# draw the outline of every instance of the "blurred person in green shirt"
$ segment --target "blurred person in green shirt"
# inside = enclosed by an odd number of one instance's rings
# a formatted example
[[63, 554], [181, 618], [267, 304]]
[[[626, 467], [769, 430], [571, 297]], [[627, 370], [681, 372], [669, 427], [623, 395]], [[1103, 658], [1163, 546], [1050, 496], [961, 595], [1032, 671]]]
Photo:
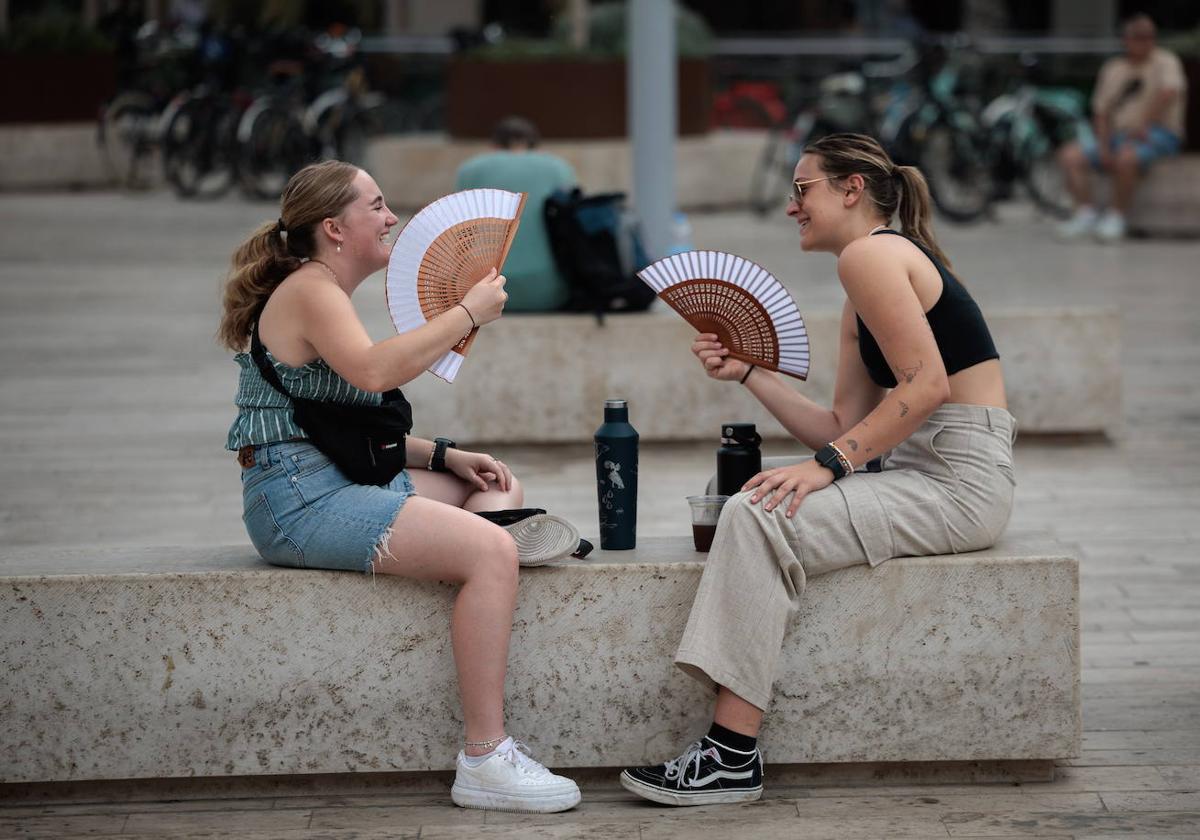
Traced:
[[528, 194], [518, 231], [503, 267], [509, 296], [505, 311], [553, 311], [563, 308], [570, 295], [569, 286], [556, 267], [547, 233], [542, 210], [547, 196], [558, 190], [569, 189], [577, 184], [577, 176], [569, 164], [557, 156], [535, 150], [540, 138], [535, 126], [527, 120], [517, 117], [507, 117], [493, 129], [492, 142], [497, 150], [475, 156], [461, 165], [456, 175], [456, 189], [495, 188]]

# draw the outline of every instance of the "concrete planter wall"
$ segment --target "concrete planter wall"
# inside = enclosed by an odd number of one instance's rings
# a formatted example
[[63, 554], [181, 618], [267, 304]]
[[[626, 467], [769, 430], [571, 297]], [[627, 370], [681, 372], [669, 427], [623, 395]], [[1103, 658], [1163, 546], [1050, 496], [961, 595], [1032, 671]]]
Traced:
[[44, 55], [0, 54], [0, 79], [5, 79], [4, 94], [0, 99], [0, 123], [49, 123], [96, 120], [100, 105], [114, 94], [116, 86], [115, 58], [110, 54]]
[[[626, 133], [626, 66], [622, 60], [568, 60], [490, 61], [463, 59], [452, 61], [447, 74], [446, 123], [448, 133], [454, 138], [488, 138], [495, 123], [509, 115], [520, 115], [534, 122], [544, 138], [600, 138], [623, 137]], [[708, 61], [701, 59], [684, 59], [678, 63], [679, 135], [705, 134], [709, 127], [711, 93]]]

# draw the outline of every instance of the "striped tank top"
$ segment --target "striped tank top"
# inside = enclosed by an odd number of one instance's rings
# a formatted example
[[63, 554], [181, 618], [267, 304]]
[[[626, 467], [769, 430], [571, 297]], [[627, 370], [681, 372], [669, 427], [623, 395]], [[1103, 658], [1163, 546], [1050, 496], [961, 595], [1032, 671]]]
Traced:
[[[304, 431], [294, 422], [291, 402], [265, 381], [248, 352], [241, 352], [233, 358], [240, 368], [238, 389], [234, 400], [239, 412], [229, 431], [226, 449], [237, 450], [244, 446], [306, 438]], [[333, 371], [321, 358], [294, 369], [278, 361], [265, 348], [267, 357], [288, 392], [298, 397], [351, 405], [381, 405], [382, 394], [359, 390]]]

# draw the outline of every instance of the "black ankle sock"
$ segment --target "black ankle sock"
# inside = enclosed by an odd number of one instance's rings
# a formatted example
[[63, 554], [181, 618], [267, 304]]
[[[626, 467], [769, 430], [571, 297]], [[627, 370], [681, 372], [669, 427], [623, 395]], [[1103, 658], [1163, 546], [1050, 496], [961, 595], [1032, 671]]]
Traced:
[[728, 759], [740, 764], [745, 761], [746, 757], [737, 753], [752, 753], [756, 748], [756, 737], [740, 734], [726, 728], [714, 722], [711, 726], [707, 736], [710, 740], [714, 741], [720, 750], [724, 759]]

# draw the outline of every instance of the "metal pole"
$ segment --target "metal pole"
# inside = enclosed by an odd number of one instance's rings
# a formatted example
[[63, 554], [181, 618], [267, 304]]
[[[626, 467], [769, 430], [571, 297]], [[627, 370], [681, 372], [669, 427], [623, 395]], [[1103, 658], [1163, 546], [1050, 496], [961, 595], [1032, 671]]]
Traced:
[[633, 193], [645, 243], [651, 259], [667, 255], [671, 242], [671, 228], [676, 199], [675, 186], [675, 143], [677, 120], [676, 50], [673, 0], [635, 0], [628, 3], [628, 56], [627, 83], [628, 117], [633, 159]]

